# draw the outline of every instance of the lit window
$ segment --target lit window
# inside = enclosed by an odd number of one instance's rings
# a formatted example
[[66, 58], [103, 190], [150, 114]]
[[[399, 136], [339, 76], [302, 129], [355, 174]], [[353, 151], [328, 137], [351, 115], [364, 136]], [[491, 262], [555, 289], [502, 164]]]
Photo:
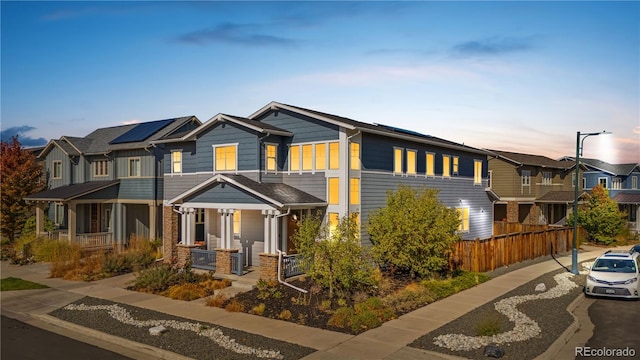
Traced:
[[239, 237], [241, 232], [241, 211], [239, 210], [235, 210], [233, 214], [233, 229], [234, 235], [235, 237]]
[[542, 174], [542, 185], [552, 185], [552, 180], [553, 176], [552, 172], [548, 171], [543, 171]]
[[403, 153], [403, 149], [399, 148], [394, 148], [394, 173], [397, 174], [402, 174], [402, 169]]
[[141, 176], [141, 169], [140, 158], [129, 158], [128, 163], [129, 177], [137, 177]]
[[361, 166], [360, 161], [360, 144], [358, 143], [353, 142], [351, 143], [350, 144], [350, 168], [353, 170], [360, 170]]
[[230, 145], [226, 146], [218, 146], [214, 147], [215, 157], [215, 171], [232, 171], [236, 170], [236, 155], [237, 149], [236, 145]]
[[266, 170], [269, 171], [276, 171], [276, 145], [271, 144], [267, 144], [266, 147]]
[[62, 162], [60, 161], [53, 161], [52, 165], [53, 169], [52, 179], [61, 179], [62, 177]]
[[339, 143], [337, 142], [331, 142], [333, 143], [329, 143], [329, 169], [334, 170], [339, 169]]
[[429, 176], [434, 176], [435, 174], [435, 154], [433, 153], [426, 153], [426, 175]]
[[522, 170], [521, 174], [521, 182], [522, 186], [530, 186], [530, 180], [531, 172], [528, 170]]
[[300, 169], [300, 146], [298, 145], [294, 145], [290, 147], [290, 163], [289, 167], [291, 171], [299, 171]]
[[482, 161], [480, 160], [474, 160], [474, 184], [482, 184]]
[[350, 178], [350, 204], [353, 205], [358, 205], [360, 202], [360, 183], [359, 178]]
[[415, 175], [417, 172], [417, 152], [413, 150], [407, 150], [407, 174]]
[[332, 212], [328, 213], [329, 223], [329, 229], [331, 234], [338, 228], [339, 222], [339, 214], [337, 213], [330, 213]]
[[172, 173], [181, 173], [182, 171], [182, 152], [180, 151], [175, 151], [170, 154], [172, 154], [172, 158], [171, 159], [172, 163], [171, 170], [172, 168]]
[[316, 144], [315, 147], [315, 166], [316, 170], [325, 170], [326, 168], [326, 144]]
[[108, 161], [106, 160], [97, 160], [93, 162], [93, 173], [95, 177], [99, 177], [108, 176]]
[[307, 171], [312, 170], [313, 162], [313, 147], [310, 143], [309, 145], [303, 145], [302, 148], [302, 170], [303, 170]]
[[469, 209], [470, 208], [467, 207], [463, 208], [457, 208], [458, 215], [460, 220], [460, 224], [458, 228], [459, 231], [468, 232], [469, 230]]
[[443, 177], [450, 177], [451, 166], [450, 161], [451, 161], [451, 157], [448, 155], [443, 155]]
[[339, 178], [329, 178], [328, 181], [328, 203], [334, 205], [339, 204]]
[[453, 157], [453, 175], [458, 175], [459, 171], [459, 158], [457, 157]]

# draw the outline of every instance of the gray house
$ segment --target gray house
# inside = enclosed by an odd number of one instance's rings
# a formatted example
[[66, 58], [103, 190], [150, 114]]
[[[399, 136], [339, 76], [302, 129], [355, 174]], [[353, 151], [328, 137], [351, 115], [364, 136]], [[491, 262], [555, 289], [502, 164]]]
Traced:
[[64, 136], [56, 140], [51, 140], [38, 156], [45, 164], [48, 186], [48, 190], [27, 196], [26, 200], [36, 204], [37, 232], [43, 233], [44, 216], [48, 216], [56, 224], [58, 231], [52, 236], [68, 239], [84, 246], [108, 246], [112, 244], [126, 244], [132, 234], [150, 239], [161, 237], [161, 203], [163, 196], [164, 151], [152, 145], [152, 141], [180, 136], [198, 127], [201, 123], [195, 116], [185, 117], [97, 129], [83, 138]]
[[241, 253], [245, 264], [261, 266], [279, 251], [295, 252], [290, 236], [296, 228], [296, 219], [318, 210], [330, 227], [336, 226], [340, 218], [352, 213], [359, 213], [361, 241], [365, 247], [371, 244], [365, 225], [371, 212], [385, 205], [387, 191], [396, 191], [398, 184], [440, 189], [439, 199], [449, 206], [458, 209], [462, 220], [460, 231], [464, 239], [486, 238], [492, 235], [492, 202], [486, 189], [488, 179], [487, 160], [488, 152], [439, 138], [380, 124], [369, 124], [338, 116], [276, 102], [272, 102], [247, 117], [219, 114], [183, 136], [154, 140], [153, 144], [164, 149], [164, 227], [165, 259], [175, 256], [176, 244], [190, 245], [199, 244], [209, 249], [232, 250]]

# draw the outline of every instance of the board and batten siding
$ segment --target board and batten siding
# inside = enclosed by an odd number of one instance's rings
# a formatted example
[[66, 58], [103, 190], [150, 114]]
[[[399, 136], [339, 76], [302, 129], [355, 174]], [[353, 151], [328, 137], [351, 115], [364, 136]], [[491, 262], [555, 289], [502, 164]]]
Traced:
[[[47, 154], [45, 162], [46, 162], [47, 176], [49, 184], [49, 188], [53, 189], [61, 186], [68, 185], [72, 183], [72, 163], [68, 155], [62, 151], [59, 147], [53, 146], [50, 152]], [[56, 161], [60, 161], [62, 165], [62, 175], [60, 179], [53, 179], [53, 163]]]
[[492, 203], [485, 191], [486, 180], [483, 180], [483, 185], [473, 185], [473, 178], [463, 178], [459, 177], [446, 179], [418, 177], [403, 177], [387, 174], [363, 171], [361, 175], [361, 237], [363, 245], [371, 245], [367, 229], [369, 214], [385, 206], [388, 191], [396, 192], [399, 183], [419, 189], [423, 187], [439, 189], [438, 199], [450, 208], [469, 207], [469, 232], [460, 233], [463, 239], [470, 240], [477, 238], [491, 238], [493, 225]]
[[118, 151], [115, 158], [116, 164], [116, 175], [118, 179], [129, 178], [129, 158], [140, 158], [140, 177], [153, 177], [157, 176], [156, 171], [156, 160], [153, 155], [143, 149], [137, 149], [133, 150], [128, 150]]
[[197, 167], [197, 172], [209, 172], [213, 171], [214, 158], [213, 153], [213, 146], [217, 145], [238, 144], [236, 156], [237, 158], [237, 171], [250, 170], [255, 170], [258, 165], [258, 136], [256, 132], [232, 123], [224, 122], [213, 126], [198, 136], [196, 143]]
[[204, 203], [218, 203], [241, 204], [261, 204], [265, 202], [256, 196], [235, 187], [227, 183], [216, 183], [207, 189], [192, 196], [186, 197], [185, 202]]
[[[87, 178], [90, 181], [106, 181], [115, 179], [115, 173], [113, 163], [113, 159], [110, 155], [109, 157], [103, 156], [92, 156], [87, 159]], [[107, 176], [95, 176], [95, 172], [94, 168], [97, 161], [102, 161], [107, 160]]]
[[273, 110], [256, 119], [265, 123], [290, 132], [294, 134], [292, 138], [288, 138], [287, 143], [317, 142], [322, 141], [337, 141], [339, 137], [339, 126], [321, 121], [296, 113], [285, 110], [281, 110], [273, 111]]

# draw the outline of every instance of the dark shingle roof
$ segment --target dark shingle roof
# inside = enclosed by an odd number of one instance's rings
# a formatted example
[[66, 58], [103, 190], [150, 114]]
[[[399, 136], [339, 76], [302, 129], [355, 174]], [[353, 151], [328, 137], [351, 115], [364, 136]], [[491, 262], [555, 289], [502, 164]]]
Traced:
[[81, 154], [76, 150], [76, 149], [63, 139], [59, 140], [52, 140], [52, 142], [63, 150], [66, 154], [73, 156], [77, 156]]
[[119, 184], [120, 180], [113, 180], [111, 181], [95, 181], [79, 184], [67, 185], [33, 194], [26, 196], [24, 199], [28, 201], [65, 201], [80, 197], [106, 188]]
[[489, 149], [489, 151], [506, 160], [521, 165], [537, 166], [545, 168], [550, 168], [561, 169], [566, 170], [572, 168], [575, 164], [565, 161], [560, 161], [549, 158], [545, 156], [510, 152], [498, 150], [493, 150]]
[[292, 134], [288, 131], [284, 130], [272, 125], [258, 121], [242, 117], [235, 116], [226, 114], [222, 114], [223, 116], [231, 118], [239, 122], [247, 124], [260, 129], [264, 132], [268, 132], [269, 130], [283, 133], [287, 133]]
[[241, 175], [223, 175], [242, 185], [271, 199], [275, 200], [283, 205], [304, 204], [318, 204], [325, 203], [325, 201], [289, 185], [281, 183], [259, 183]]
[[[574, 201], [575, 197], [574, 191], [550, 191], [536, 199], [537, 202], [550, 203], [571, 203]], [[586, 192], [581, 192], [578, 197], [579, 199], [586, 195]]]
[[636, 192], [623, 192], [616, 194], [613, 198], [617, 203], [622, 204], [640, 204], [640, 191]]
[[628, 175], [640, 166], [639, 164], [635, 164], [631, 163], [627, 164], [612, 164], [596, 159], [585, 158], [581, 158], [580, 162], [594, 169], [601, 170], [609, 173], [615, 176], [624, 176]]

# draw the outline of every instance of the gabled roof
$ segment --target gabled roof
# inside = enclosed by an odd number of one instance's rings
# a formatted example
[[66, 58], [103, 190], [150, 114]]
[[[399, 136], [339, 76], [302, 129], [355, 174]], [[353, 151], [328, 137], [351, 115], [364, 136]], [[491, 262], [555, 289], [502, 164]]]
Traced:
[[191, 141], [196, 140], [197, 135], [208, 129], [218, 123], [230, 122], [236, 124], [263, 134], [269, 133], [270, 134], [284, 136], [292, 136], [294, 135], [290, 132], [265, 123], [246, 118], [220, 113], [210, 119], [197, 128], [180, 136], [176, 136], [166, 137], [153, 142], [156, 143], [163, 143], [187, 141]]
[[[580, 162], [585, 165], [589, 168], [611, 174], [611, 175], [616, 176], [626, 176], [630, 175], [633, 171], [640, 171], [640, 164], [629, 163], [625, 164], [612, 164], [596, 159], [584, 158], [580, 158]], [[562, 159], [566, 161], [575, 161], [575, 157], [563, 157]]]
[[119, 184], [120, 180], [113, 180], [111, 181], [95, 181], [83, 183], [63, 186], [33, 194], [23, 197], [27, 201], [66, 201], [74, 199]]
[[[550, 191], [536, 199], [536, 202], [547, 203], [571, 203], [575, 200], [575, 195], [574, 191]], [[582, 192], [578, 196], [578, 200], [588, 195], [588, 193]]]
[[96, 129], [85, 137], [79, 137], [63, 136], [57, 140], [51, 140], [38, 156], [41, 157], [45, 156], [53, 146], [57, 146], [69, 156], [90, 155], [94, 155], [105, 154], [117, 150], [136, 149], [150, 146], [152, 142], [172, 135], [174, 131], [178, 130], [185, 124], [190, 121], [201, 122], [194, 116], [188, 116], [171, 119], [161, 120], [166, 122], [165, 126], [147, 135], [142, 141], [122, 142], [115, 144], [110, 144], [111, 141], [134, 129], [141, 124], [146, 124], [151, 122], [108, 127]]
[[575, 164], [570, 162], [554, 160], [545, 156], [511, 152], [487, 149], [497, 157], [519, 166], [525, 165], [546, 168], [551, 168], [555, 169], [568, 170], [575, 166]]
[[169, 200], [169, 204], [174, 204], [183, 200], [204, 190], [217, 183], [227, 183], [252, 194], [278, 207], [297, 206], [307, 205], [322, 206], [326, 205], [326, 202], [312, 195], [291, 186], [281, 183], [259, 183], [241, 175], [225, 174], [217, 174], [207, 180]]
[[617, 203], [622, 204], [640, 204], [640, 191], [632, 192], [623, 191], [615, 195], [613, 198]]
[[382, 124], [370, 124], [335, 115], [295, 106], [276, 102], [271, 102], [247, 117], [250, 119], [256, 119], [270, 111], [281, 109], [290, 111], [332, 124], [340, 126], [350, 130], [354, 130], [413, 141], [442, 147], [488, 155], [487, 151], [475, 148], [433, 136], [423, 134], [413, 131]]

